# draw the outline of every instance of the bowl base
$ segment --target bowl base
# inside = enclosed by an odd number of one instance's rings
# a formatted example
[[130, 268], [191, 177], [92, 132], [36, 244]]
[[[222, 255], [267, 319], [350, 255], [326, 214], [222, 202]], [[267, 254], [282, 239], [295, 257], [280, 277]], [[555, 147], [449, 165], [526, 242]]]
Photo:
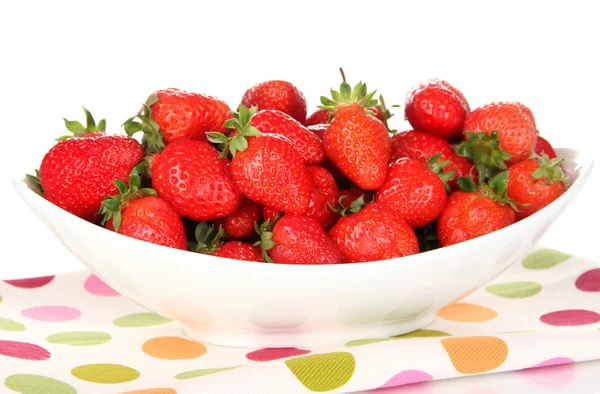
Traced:
[[251, 348], [292, 348], [342, 345], [354, 340], [377, 338], [384, 338], [409, 333], [426, 327], [433, 323], [436, 319], [435, 313], [429, 313], [409, 319], [392, 322], [344, 327], [337, 330], [313, 330], [309, 332], [297, 330], [276, 331], [239, 332], [214, 331], [204, 328], [187, 324], [183, 326], [184, 333], [193, 340], [207, 344], [230, 347]]

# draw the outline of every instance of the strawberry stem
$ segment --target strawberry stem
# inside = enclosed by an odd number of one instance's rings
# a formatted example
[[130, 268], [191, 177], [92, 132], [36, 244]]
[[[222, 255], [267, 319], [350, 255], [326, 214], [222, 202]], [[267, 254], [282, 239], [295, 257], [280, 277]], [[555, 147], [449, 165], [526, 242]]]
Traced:
[[[379, 104], [377, 104], [377, 106], [382, 115], [383, 121], [382, 121], [390, 133], [393, 134], [397, 133], [397, 130], [389, 128], [388, 120], [395, 115], [386, 106], [386, 104], [383, 95], [379, 94]], [[391, 108], [399, 108], [400, 106], [395, 104], [390, 107]]]
[[489, 134], [485, 132], [480, 132], [476, 133], [469, 131], [464, 131], [468, 139], [454, 146], [454, 151], [460, 156], [466, 157], [474, 163], [478, 175], [479, 183], [482, 184], [491, 179], [500, 172], [507, 169], [505, 161], [511, 158], [510, 154], [500, 149], [499, 144], [499, 133], [495, 130]]
[[247, 137], [261, 136], [263, 134], [251, 124], [251, 120], [258, 110], [256, 106], [249, 108], [240, 103], [239, 112], [231, 111], [232, 117], [224, 123], [224, 128], [233, 129], [238, 133], [232, 137], [228, 137], [220, 132], [206, 132], [207, 137], [210, 142], [222, 145], [222, 151], [220, 157], [227, 157], [230, 152], [232, 157], [235, 157], [238, 151], [245, 151], [248, 146]]
[[86, 126], [84, 126], [78, 121], [73, 121], [62, 118], [68, 131], [70, 131], [73, 135], [64, 135], [56, 139], [56, 141], [63, 141], [70, 138], [81, 137], [87, 134], [95, 133], [100, 132], [105, 132], [106, 128], [106, 119], [101, 119], [97, 125], [90, 111], [83, 106], [83, 110], [86, 116]]
[[451, 191], [448, 183], [456, 174], [456, 170], [444, 171], [444, 167], [445, 167], [453, 163], [450, 161], [438, 161], [441, 157], [441, 153], [437, 153], [428, 160], [428, 169], [436, 174], [442, 181], [447, 192]]
[[139, 131], [143, 132], [142, 144], [144, 148], [146, 155], [162, 151], [165, 147], [162, 133], [159, 126], [151, 117], [152, 113], [151, 106], [158, 101], [158, 96], [154, 94], [151, 94], [136, 115], [133, 116], [126, 120], [122, 125], [128, 136], [132, 136]]
[[364, 109], [377, 105], [377, 100], [373, 98], [376, 92], [367, 93], [367, 85], [361, 81], [352, 88], [350, 84], [347, 83], [345, 74], [342, 68], [339, 69], [342, 76], [342, 81], [339, 91], [330, 90], [331, 98], [325, 96], [321, 96], [320, 100], [322, 104], [318, 107], [329, 111], [334, 114], [340, 107], [357, 106]]
[[563, 157], [557, 157], [551, 160], [546, 153], [542, 152], [542, 155], [537, 157], [538, 159], [538, 164], [539, 168], [531, 174], [531, 178], [537, 179], [546, 178], [546, 185], [551, 185], [555, 182], [562, 182], [566, 185], [568, 180], [565, 176], [560, 166], [561, 162], [563, 161]]
[[273, 229], [275, 225], [284, 214], [283, 212], [279, 212], [273, 221], [268, 220], [262, 223], [259, 227], [255, 221], [255, 230], [261, 239], [253, 244], [253, 246], [261, 246], [261, 254], [265, 262], [270, 263], [274, 263], [274, 262], [267, 252], [274, 247], [276, 243], [272, 240], [273, 234]]
[[342, 200], [344, 200], [347, 196], [343, 195], [339, 197], [338, 202], [338, 207], [333, 206], [330, 202], [327, 203], [328, 206], [333, 212], [338, 213], [342, 216], [348, 216], [357, 213], [364, 208], [367, 204], [365, 201], [365, 193], [362, 193], [359, 197], [354, 200], [351, 204], [346, 207], [342, 204]]
[[215, 231], [215, 225], [202, 222], [195, 227], [195, 242], [190, 242], [189, 249], [194, 252], [204, 254], [210, 254], [219, 249], [221, 238], [225, 236], [225, 231], [222, 226], [218, 226], [218, 230]]

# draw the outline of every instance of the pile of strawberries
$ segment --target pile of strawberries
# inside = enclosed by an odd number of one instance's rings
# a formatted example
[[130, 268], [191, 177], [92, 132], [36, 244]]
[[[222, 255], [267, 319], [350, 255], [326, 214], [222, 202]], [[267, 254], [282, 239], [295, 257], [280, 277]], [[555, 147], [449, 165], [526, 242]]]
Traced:
[[463, 93], [442, 79], [423, 82], [408, 93], [403, 113], [413, 129], [399, 133], [388, 128], [388, 119], [393, 115], [382, 97], [368, 91], [365, 83], [348, 84], [342, 71], [343, 84], [328, 97], [321, 97], [321, 107], [308, 117], [304, 94], [290, 82], [275, 80], [259, 83], [245, 92], [236, 110], [214, 97], [172, 88], [152, 93], [137, 114], [122, 124], [127, 135], [107, 135], [105, 120], [97, 123], [86, 108], [86, 125], [64, 119], [72, 135], [62, 137], [46, 154], [37, 173], [28, 177], [37, 184], [44, 198], [74, 215], [124, 235], [174, 248], [235, 259], [290, 264], [331, 264], [376, 261], [401, 257], [462, 242], [501, 229], [540, 210], [565, 192], [567, 183], [554, 149], [538, 132], [531, 109], [518, 102], [494, 102], [471, 110]]

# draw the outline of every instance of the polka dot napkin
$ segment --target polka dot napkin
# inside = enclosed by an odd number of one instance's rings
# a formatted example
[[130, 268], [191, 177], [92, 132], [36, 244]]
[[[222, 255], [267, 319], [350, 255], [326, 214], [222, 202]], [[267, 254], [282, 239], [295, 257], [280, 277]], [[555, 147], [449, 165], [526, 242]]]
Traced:
[[155, 394], [220, 393], [303, 393], [320, 392], [343, 393], [369, 390], [437, 379], [541, 367], [600, 358], [600, 267], [593, 262], [550, 249], [537, 249], [523, 260], [516, 263], [489, 285], [440, 310], [437, 321], [425, 329], [393, 338], [359, 338], [337, 347], [295, 349], [246, 349], [219, 347], [186, 340], [178, 324], [148, 311], [117, 293], [89, 272], [0, 282], [0, 392], [14, 392], [26, 394], [121, 393]]

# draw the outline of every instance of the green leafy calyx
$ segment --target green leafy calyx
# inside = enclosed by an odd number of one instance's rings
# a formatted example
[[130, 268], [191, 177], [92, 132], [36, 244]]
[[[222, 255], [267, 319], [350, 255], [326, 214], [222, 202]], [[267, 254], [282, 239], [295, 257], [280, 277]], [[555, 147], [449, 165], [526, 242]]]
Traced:
[[118, 194], [104, 198], [98, 213], [103, 216], [100, 224], [105, 225], [108, 220], [112, 218], [112, 222], [115, 232], [118, 232], [121, 224], [122, 217], [121, 215], [122, 211], [130, 201], [146, 196], [156, 196], [157, 192], [150, 188], [143, 188], [139, 171], [140, 168], [136, 166], [132, 171], [129, 177], [129, 186], [123, 180], [119, 179], [113, 181], [118, 190]]
[[40, 177], [40, 171], [37, 169], [35, 169], [35, 175], [30, 174], [26, 174], [26, 179], [28, 180], [33, 191], [40, 195], [44, 194], [43, 186], [42, 188]]
[[132, 136], [136, 133], [141, 131], [143, 134], [142, 144], [147, 155], [158, 152], [161, 152], [164, 148], [163, 136], [159, 126], [152, 118], [152, 111], [150, 107], [158, 101], [158, 96], [154, 94], [151, 94], [136, 115], [133, 116], [126, 120], [122, 125], [127, 135]]
[[376, 106], [378, 101], [374, 97], [376, 91], [368, 93], [367, 85], [361, 81], [353, 87], [346, 82], [346, 78], [342, 68], [340, 68], [343, 81], [340, 86], [340, 90], [336, 91], [332, 89], [330, 90], [331, 98], [324, 96], [320, 97], [321, 104], [319, 108], [327, 110], [334, 114], [341, 107], [346, 107], [356, 105], [364, 109]]
[[357, 213], [364, 208], [368, 204], [365, 200], [365, 193], [363, 193], [346, 207], [342, 204], [343, 200], [347, 198], [347, 196], [343, 195], [339, 197], [338, 202], [338, 208], [329, 203], [327, 203], [329, 208], [334, 212], [338, 213], [342, 216], [348, 216]]
[[456, 174], [456, 170], [444, 171], [445, 167], [452, 164], [452, 162], [445, 160], [440, 162], [441, 153], [437, 153], [428, 160], [428, 166], [429, 170], [437, 174], [444, 184], [444, 186], [449, 193], [450, 189], [448, 182], [453, 179]]
[[567, 180], [560, 166], [561, 162], [563, 161], [563, 157], [558, 157], [551, 160], [546, 153], [542, 153], [542, 155], [538, 157], [538, 164], [539, 168], [532, 173], [531, 176], [532, 178], [537, 179], [546, 178], [546, 185], [551, 185], [555, 182], [563, 182], [566, 186]]
[[253, 246], [260, 246], [262, 256], [265, 262], [270, 263], [274, 263], [274, 262], [267, 252], [275, 246], [275, 242], [272, 240], [273, 236], [273, 229], [275, 225], [284, 214], [283, 212], [280, 212], [273, 221], [268, 220], [262, 223], [260, 226], [255, 222], [255, 232], [259, 235], [260, 239], [259, 241], [255, 242]]
[[214, 143], [224, 145], [220, 157], [227, 157], [230, 153], [234, 158], [238, 151], [245, 151], [248, 146], [247, 137], [254, 137], [262, 135], [258, 129], [251, 125], [251, 120], [258, 110], [256, 106], [249, 108], [240, 103], [239, 111], [231, 111], [232, 117], [224, 123], [224, 128], [230, 129], [234, 129], [235, 136], [230, 137], [218, 132], [207, 132], [206, 134], [209, 141]]
[[65, 135], [60, 137], [55, 140], [58, 141], [62, 141], [68, 139], [77, 137], [81, 137], [88, 134], [105, 132], [106, 128], [106, 120], [102, 119], [96, 124], [95, 120], [90, 111], [83, 107], [83, 110], [86, 116], [86, 127], [78, 121], [72, 120], [68, 120], [64, 117], [63, 120], [68, 131], [72, 132], [72, 135]]
[[206, 254], [211, 254], [219, 249], [221, 239], [225, 234], [224, 226], [219, 226], [216, 228], [214, 224], [209, 225], [208, 223], [202, 222], [195, 227], [195, 242], [191, 242], [189, 246], [190, 250], [197, 253]]
[[485, 132], [474, 132], [466, 131], [467, 140], [462, 142], [454, 147], [455, 152], [459, 155], [467, 158], [474, 162], [478, 175], [479, 183], [482, 184], [491, 179], [500, 172], [508, 169], [505, 162], [511, 158], [510, 154], [500, 149], [498, 132], [494, 130], [489, 134]]
[[390, 111], [390, 108], [399, 108], [400, 106], [395, 104], [393, 105], [389, 108], [387, 108], [383, 95], [380, 94], [379, 99], [379, 104], [376, 106], [381, 113], [382, 115], [383, 120], [382, 121], [390, 133], [393, 134], [397, 133], [397, 130], [393, 129], [390, 129], [388, 122], [389, 119], [395, 115]]

